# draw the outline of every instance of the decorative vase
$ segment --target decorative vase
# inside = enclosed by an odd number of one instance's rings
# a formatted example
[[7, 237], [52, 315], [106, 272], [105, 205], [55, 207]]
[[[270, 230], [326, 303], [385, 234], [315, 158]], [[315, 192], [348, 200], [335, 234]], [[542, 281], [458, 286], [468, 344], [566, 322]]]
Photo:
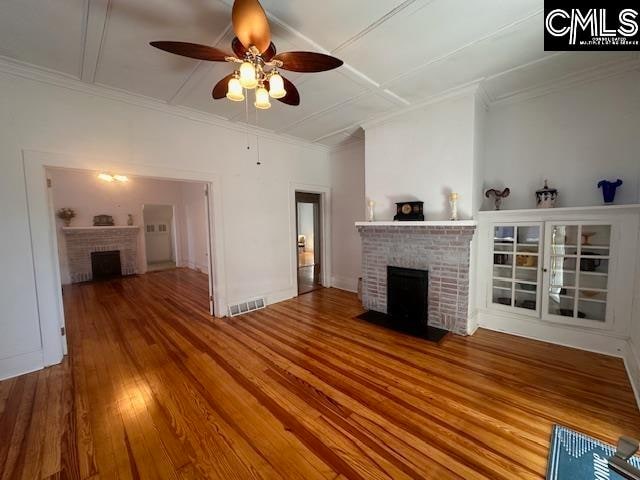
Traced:
[[73, 219], [69, 218], [65, 218], [64, 220], [63, 218], [64, 224], [65, 227], [70, 227], [71, 225], [71, 220]]
[[375, 201], [371, 200], [370, 199], [367, 203], [367, 221], [369, 222], [373, 222], [374, 220], [374, 215]]
[[545, 180], [543, 189], [536, 190], [537, 208], [554, 208], [558, 195], [558, 190], [554, 188], [548, 188], [548, 180]]
[[132, 226], [134, 225], [134, 221], [133, 216], [132, 214], [128, 214], [127, 224], [128, 226]]
[[457, 202], [459, 197], [459, 193], [452, 192], [449, 196], [449, 200], [451, 212], [450, 219], [452, 221], [457, 221], [458, 219]]
[[496, 211], [501, 209], [502, 202], [504, 198], [507, 198], [510, 194], [510, 188], [505, 188], [502, 190], [494, 189], [490, 189], [485, 192], [485, 198], [493, 198], [494, 204], [494, 208]]
[[621, 179], [617, 179], [614, 183], [606, 180], [602, 180], [597, 184], [598, 188], [602, 188], [603, 199], [605, 204], [609, 204], [613, 203], [615, 196], [617, 188], [623, 184], [623, 182]]

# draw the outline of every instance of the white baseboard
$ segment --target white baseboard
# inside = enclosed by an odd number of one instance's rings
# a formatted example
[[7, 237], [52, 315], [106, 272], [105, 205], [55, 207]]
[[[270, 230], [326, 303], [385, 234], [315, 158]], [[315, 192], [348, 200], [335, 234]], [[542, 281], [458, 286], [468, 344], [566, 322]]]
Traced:
[[635, 396], [639, 409], [640, 407], [640, 352], [637, 347], [630, 338], [627, 342], [624, 359], [625, 365]]
[[337, 276], [332, 276], [332, 287], [354, 293], [357, 293], [358, 278], [347, 277]]
[[37, 351], [10, 357], [8, 358], [0, 359], [0, 381], [42, 369], [44, 367], [43, 354], [41, 350]]
[[478, 313], [478, 325], [484, 328], [564, 346], [570, 347], [617, 357], [624, 357], [627, 346], [627, 339], [607, 335], [603, 332], [593, 332], [571, 328], [545, 322], [532, 318], [530, 320], [486, 310], [480, 309]]

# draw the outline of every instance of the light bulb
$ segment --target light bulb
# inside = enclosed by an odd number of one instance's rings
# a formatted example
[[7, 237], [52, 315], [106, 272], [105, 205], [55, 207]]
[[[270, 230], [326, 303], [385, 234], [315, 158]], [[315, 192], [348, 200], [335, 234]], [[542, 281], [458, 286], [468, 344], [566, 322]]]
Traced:
[[269, 81], [269, 94], [272, 98], [279, 99], [284, 97], [287, 93], [284, 87], [284, 82], [282, 77], [276, 72], [270, 76]]
[[249, 89], [253, 89], [258, 85], [258, 81], [256, 77], [256, 71], [254, 65], [250, 62], [245, 61], [241, 65], [239, 70], [240, 72], [240, 82], [243, 87]]
[[129, 180], [127, 176], [125, 175], [119, 175], [117, 174], [113, 176], [114, 179], [118, 181], [123, 183], [128, 181]]
[[98, 178], [104, 181], [108, 182], [112, 182], [114, 181], [114, 177], [112, 175], [105, 173], [100, 173], [98, 176]]
[[261, 85], [256, 90], [256, 100], [254, 104], [256, 108], [261, 109], [269, 109], [271, 106], [269, 99], [269, 94], [265, 87]]
[[243, 92], [243, 88], [239, 79], [235, 76], [229, 80], [228, 85], [228, 90], [226, 96], [229, 100], [236, 101], [243, 101], [245, 98]]

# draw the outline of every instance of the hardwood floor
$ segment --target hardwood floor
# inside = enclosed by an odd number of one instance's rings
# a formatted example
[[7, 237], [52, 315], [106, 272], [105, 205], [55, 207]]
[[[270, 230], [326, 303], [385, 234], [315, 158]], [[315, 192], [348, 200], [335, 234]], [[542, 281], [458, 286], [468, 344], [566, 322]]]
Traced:
[[313, 479], [453, 478], [472, 479], [527, 479], [544, 477], [551, 425], [557, 422], [613, 443], [619, 434], [640, 435], [640, 418], [621, 360], [482, 330], [471, 338], [449, 336], [439, 345], [403, 336], [352, 318], [362, 312], [355, 295], [328, 288], [232, 320], [211, 320], [207, 314], [207, 284], [205, 275], [179, 269], [97, 284], [86, 284], [65, 289], [65, 302], [70, 354], [62, 365], [0, 383], [0, 478], [138, 479], [253, 478]]

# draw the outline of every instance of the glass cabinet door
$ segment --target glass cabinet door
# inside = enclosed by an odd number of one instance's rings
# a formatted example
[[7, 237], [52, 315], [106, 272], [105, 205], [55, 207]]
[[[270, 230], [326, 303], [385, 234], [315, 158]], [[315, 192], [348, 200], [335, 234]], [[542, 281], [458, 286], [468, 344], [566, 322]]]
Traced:
[[545, 303], [545, 310], [548, 315], [565, 323], [580, 324], [587, 326], [604, 326], [607, 319], [607, 301], [609, 266], [611, 243], [611, 225], [583, 223], [562, 224], [550, 223], [547, 227], [548, 251], [546, 261], [548, 279]]
[[515, 225], [493, 225], [493, 243], [492, 285], [491, 303], [524, 310], [534, 314], [538, 311], [538, 305], [540, 286], [540, 270], [541, 238], [542, 225], [538, 224], [519, 224]]

